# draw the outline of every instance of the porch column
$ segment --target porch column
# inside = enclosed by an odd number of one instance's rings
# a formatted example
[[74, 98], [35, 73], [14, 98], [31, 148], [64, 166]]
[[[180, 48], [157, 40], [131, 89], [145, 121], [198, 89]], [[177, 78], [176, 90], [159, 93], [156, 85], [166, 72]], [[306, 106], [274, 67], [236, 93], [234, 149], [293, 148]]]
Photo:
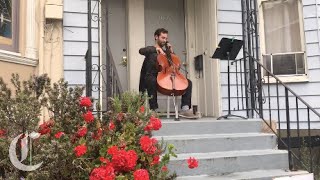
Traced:
[[139, 86], [140, 70], [142, 66], [143, 60], [144, 58], [138, 52], [140, 48], [145, 46], [145, 37], [144, 4], [144, 0], [127, 0], [128, 13], [128, 62], [129, 70], [128, 75], [129, 89], [132, 90], [138, 91], [139, 90]]
[[194, 70], [194, 66], [190, 70], [191, 80], [194, 81], [194, 85], [195, 89], [194, 93], [198, 101], [194, 101], [194, 98], [192, 103], [197, 103], [199, 106], [199, 110], [206, 116], [210, 116], [219, 117], [221, 110], [220, 82], [220, 68], [219, 61], [210, 58], [217, 46], [217, 39], [218, 35], [217, 30], [217, 0], [186, 0], [186, 10], [187, 32], [187, 47], [189, 52], [188, 57], [191, 61], [197, 55], [203, 55], [204, 61], [203, 77], [197, 79], [197, 74]]
[[27, 25], [26, 32], [26, 43], [25, 56], [29, 58], [36, 59], [38, 58], [37, 42], [36, 36], [37, 32], [36, 15], [36, 1], [34, 0], [28, 0], [27, 3], [27, 9], [26, 27]]
[[[45, 7], [47, 3], [54, 2], [62, 5], [62, 0], [58, 0], [52, 1], [46, 0], [48, 1], [35, 1], [37, 9], [36, 8], [36, 13], [39, 23], [37, 27], [36, 32], [38, 32], [40, 38], [38, 39], [39, 53], [39, 57], [38, 74], [44, 74], [44, 73], [48, 74], [51, 79], [51, 83], [56, 82], [62, 78], [63, 78], [63, 70], [64, 72], [63, 63], [63, 28], [62, 19], [46, 19], [45, 12]], [[29, 52], [31, 56], [33, 52], [33, 48], [31, 47], [37, 43], [30, 43], [26, 50], [30, 50]], [[28, 51], [27, 51], [26, 55], [27, 57]], [[55, 13], [58, 14], [58, 12]]]

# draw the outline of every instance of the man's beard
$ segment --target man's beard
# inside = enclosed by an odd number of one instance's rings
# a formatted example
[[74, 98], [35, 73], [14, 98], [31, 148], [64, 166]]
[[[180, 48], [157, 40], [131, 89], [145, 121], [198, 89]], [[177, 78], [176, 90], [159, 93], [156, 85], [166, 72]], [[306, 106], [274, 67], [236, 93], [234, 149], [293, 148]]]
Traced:
[[158, 44], [160, 47], [164, 47], [165, 46], [165, 42], [160, 42], [159, 40]]

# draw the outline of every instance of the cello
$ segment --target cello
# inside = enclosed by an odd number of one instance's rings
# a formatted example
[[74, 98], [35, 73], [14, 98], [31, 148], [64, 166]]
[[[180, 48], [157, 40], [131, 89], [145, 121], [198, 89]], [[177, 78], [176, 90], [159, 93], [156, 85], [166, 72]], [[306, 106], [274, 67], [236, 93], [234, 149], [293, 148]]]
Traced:
[[180, 96], [184, 94], [185, 93], [188, 86], [188, 81], [184, 75], [179, 71], [180, 69], [181, 62], [178, 56], [172, 53], [171, 52], [168, 46], [168, 42], [166, 42], [165, 47], [165, 55], [161, 54], [158, 54], [157, 59], [158, 68], [157, 83], [157, 89], [160, 93], [165, 95], [172, 96], [175, 110], [175, 120], [179, 122], [178, 110], [175, 96]]
[[169, 47], [168, 46], [168, 42], [166, 42], [165, 47], [165, 55], [161, 54], [158, 54], [157, 58], [158, 70], [157, 83], [158, 85], [157, 90], [162, 94], [170, 96], [180, 96], [184, 94], [188, 86], [188, 81], [184, 75], [178, 70], [180, 70], [181, 62], [178, 56], [172, 53], [171, 52]]

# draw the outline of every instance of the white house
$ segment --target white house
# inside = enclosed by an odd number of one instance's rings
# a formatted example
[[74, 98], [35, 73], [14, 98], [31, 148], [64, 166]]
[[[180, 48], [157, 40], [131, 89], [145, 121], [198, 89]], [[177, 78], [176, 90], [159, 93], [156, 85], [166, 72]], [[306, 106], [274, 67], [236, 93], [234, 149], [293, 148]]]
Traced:
[[[304, 134], [308, 134], [308, 119], [315, 135], [319, 134], [320, 118], [316, 112], [320, 107], [320, 49], [319, 15], [320, 11], [319, 0], [313, 0], [210, 0], [105, 0], [101, 1], [91, 1], [92, 23], [92, 62], [100, 66], [94, 66], [92, 71], [93, 95], [103, 103], [107, 92], [96, 90], [106, 87], [109, 66], [114, 66], [115, 70], [110, 77], [120, 81], [122, 90], [138, 90], [139, 85], [140, 71], [144, 58], [138, 52], [139, 48], [154, 44], [153, 34], [156, 28], [163, 27], [169, 30], [169, 41], [175, 47], [175, 52], [182, 60], [190, 78], [193, 83], [192, 104], [198, 106], [198, 110], [206, 117], [218, 117], [227, 113], [228, 108], [227, 71], [227, 61], [210, 58], [223, 37], [233, 38], [248, 41], [247, 36], [243, 36], [249, 29], [243, 29], [244, 25], [250, 23], [243, 19], [243, 14], [252, 15], [252, 23], [256, 20], [257, 36], [252, 36], [258, 42], [252, 42], [252, 51], [258, 50], [258, 54], [252, 52], [257, 59], [299, 97], [295, 96], [289, 90], [287, 107], [284, 86], [277, 86], [277, 81], [272, 77], [268, 79], [266, 71], [261, 69], [263, 77], [260, 102], [262, 103], [264, 119], [280, 122], [278, 129], [287, 129], [287, 111], [290, 115], [290, 124], [293, 129], [298, 129], [297, 121], [300, 120], [299, 129], [304, 129]], [[86, 64], [85, 57], [88, 47], [88, 4], [86, 0], [65, 0], [63, 16], [64, 78], [73, 86], [86, 84]], [[246, 96], [240, 93], [250, 94], [243, 82], [239, 82], [243, 77], [243, 73], [236, 77], [238, 71], [246, 71], [237, 68], [234, 63], [231, 67], [231, 108], [233, 113], [243, 116], [247, 115], [244, 105]], [[198, 73], [195, 69], [194, 58], [199, 55], [203, 55], [203, 71]], [[166, 109], [166, 97], [160, 97], [161, 108]], [[251, 11], [256, 2], [257, 14]], [[237, 59], [243, 58], [243, 51], [239, 52]], [[256, 110], [260, 103], [256, 103], [257, 107], [251, 108]], [[300, 98], [304, 100], [308, 105], [301, 102]], [[247, 98], [250, 103], [253, 96]], [[242, 7], [242, 2], [248, 2]], [[257, 112], [253, 117], [259, 117]], [[101, 67], [101, 74], [97, 69]]]

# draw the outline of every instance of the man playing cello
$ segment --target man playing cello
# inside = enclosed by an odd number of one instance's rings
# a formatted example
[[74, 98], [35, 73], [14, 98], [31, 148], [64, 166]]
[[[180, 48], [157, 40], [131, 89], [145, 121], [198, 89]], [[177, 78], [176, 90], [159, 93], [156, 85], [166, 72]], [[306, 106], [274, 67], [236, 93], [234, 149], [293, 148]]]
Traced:
[[[140, 49], [139, 52], [140, 54], [145, 56], [141, 71], [140, 77], [139, 92], [143, 92], [147, 91], [148, 95], [152, 98], [149, 101], [150, 109], [155, 110], [158, 108], [157, 97], [157, 77], [158, 73], [157, 64], [157, 57], [159, 53], [165, 55], [164, 49], [165, 43], [169, 48], [172, 54], [173, 52], [173, 48], [168, 42], [168, 31], [163, 28], [159, 28], [154, 32], [155, 46], [148, 46]], [[181, 104], [181, 111], [178, 115], [185, 118], [197, 118], [190, 109], [191, 107], [192, 83], [188, 78], [188, 86], [185, 93], [182, 95]]]

